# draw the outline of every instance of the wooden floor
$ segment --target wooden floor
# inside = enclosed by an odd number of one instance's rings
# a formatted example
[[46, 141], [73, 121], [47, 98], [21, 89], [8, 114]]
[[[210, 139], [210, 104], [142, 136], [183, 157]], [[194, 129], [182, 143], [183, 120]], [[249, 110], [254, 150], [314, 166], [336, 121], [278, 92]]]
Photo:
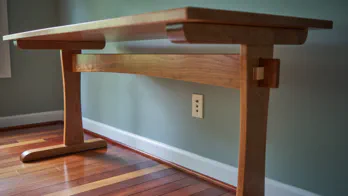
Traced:
[[[19, 157], [20, 153], [28, 149], [53, 145], [62, 143], [62, 124], [44, 126], [33, 128], [19, 129], [0, 132], [0, 195], [30, 195], [34, 196], [43, 195], [114, 195], [121, 196], [130, 195], [153, 196], [160, 195], [173, 196], [177, 195], [182, 196], [190, 195], [199, 196], [234, 196], [234, 193], [229, 193], [224, 189], [155, 161], [129, 150], [119, 146], [108, 144], [108, 149], [101, 149], [43, 161], [34, 163], [28, 163], [24, 164], [20, 162]], [[85, 139], [93, 137], [85, 135]]]

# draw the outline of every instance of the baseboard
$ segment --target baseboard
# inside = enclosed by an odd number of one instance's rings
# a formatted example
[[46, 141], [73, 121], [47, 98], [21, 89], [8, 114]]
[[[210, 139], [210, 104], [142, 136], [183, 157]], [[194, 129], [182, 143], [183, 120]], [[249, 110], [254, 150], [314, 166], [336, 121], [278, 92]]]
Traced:
[[24, 125], [28, 125], [41, 123], [57, 121], [63, 121], [63, 111], [61, 110], [57, 110], [59, 111], [54, 111], [35, 113], [19, 115], [4, 117], [0, 117], [0, 128], [15, 127]]
[[[184, 150], [156, 141], [137, 135], [128, 132], [108, 125], [91, 120], [87, 118], [83, 118], [83, 127], [88, 130], [126, 145], [134, 149], [136, 149], [164, 160], [171, 162], [189, 169], [212, 178], [234, 186], [237, 186], [238, 169], [232, 166], [218, 162]], [[266, 178], [265, 189], [265, 196], [320, 196], [310, 192], [299, 188]]]

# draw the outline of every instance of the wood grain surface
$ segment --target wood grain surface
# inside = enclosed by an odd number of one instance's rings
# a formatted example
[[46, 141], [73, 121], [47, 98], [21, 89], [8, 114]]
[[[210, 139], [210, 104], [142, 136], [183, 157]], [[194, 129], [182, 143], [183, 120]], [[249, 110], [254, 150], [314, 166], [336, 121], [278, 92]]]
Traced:
[[73, 55], [81, 52], [79, 51], [62, 50], [60, 53], [61, 57], [62, 79], [63, 83], [64, 103], [64, 145], [70, 145], [81, 144], [84, 142], [83, 139], [82, 116], [81, 111], [81, 74], [72, 72], [73, 65], [72, 63]]
[[301, 18], [254, 13], [224, 10], [189, 7], [174, 9], [123, 17], [90, 22], [43, 29], [7, 35], [2, 38], [5, 40], [18, 40], [22, 39], [29, 40], [80, 41], [116, 41], [139, 40], [160, 39], [167, 38], [166, 29], [166, 25], [171, 24], [188, 22], [232, 25], [264, 27], [272, 27], [292, 29], [299, 29], [318, 28], [331, 29], [333, 24], [332, 21]]
[[179, 80], [232, 88], [239, 88], [240, 76], [240, 60], [239, 55], [235, 54], [221, 55], [189, 54], [137, 54], [77, 54], [73, 56], [73, 72], [112, 72], [136, 74]]
[[308, 29], [290, 29], [282, 28], [260, 27], [245, 26], [231, 25], [217, 24], [195, 23], [181, 23], [175, 24], [167, 25], [167, 32], [168, 38], [171, 42], [176, 43], [201, 44], [254, 44], [265, 45], [269, 44], [290, 45], [299, 45], [304, 44], [307, 38], [308, 33]]
[[18, 41], [14, 41], [14, 45], [21, 49], [52, 49], [71, 50], [94, 49], [103, 49], [105, 46], [105, 41], [67, 41], [37, 40], [16, 40]]
[[239, 153], [238, 176], [237, 196], [264, 196], [265, 178], [265, 162], [266, 144], [268, 109], [270, 89], [267, 87], [259, 87], [259, 81], [254, 80], [254, 68], [259, 66], [259, 58], [272, 59], [273, 57], [273, 45], [267, 45], [260, 46], [252, 45], [241, 45], [241, 69], [240, 108], [240, 142]]

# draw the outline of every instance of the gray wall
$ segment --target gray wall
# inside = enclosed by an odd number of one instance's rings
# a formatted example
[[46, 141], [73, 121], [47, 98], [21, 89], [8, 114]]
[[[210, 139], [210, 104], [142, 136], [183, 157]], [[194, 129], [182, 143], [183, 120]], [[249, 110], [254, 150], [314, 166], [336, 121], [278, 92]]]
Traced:
[[[11, 64], [12, 78], [0, 78], [0, 117], [13, 115], [34, 113], [57, 110], [62, 110], [63, 106], [62, 92], [61, 73], [59, 59], [59, 53], [55, 51], [20, 50], [11, 43], [10, 51], [11, 53]], [[8, 0], [9, 33], [13, 33], [42, 28], [59, 25], [58, 9], [59, 1], [51, 0]]]
[[[272, 90], [271, 94], [267, 149], [267, 177], [288, 184], [323, 195], [345, 195], [348, 159], [347, 154], [348, 144], [347, 103], [348, 97], [346, 75], [348, 68], [346, 57], [348, 48], [346, 34], [348, 27], [348, 19], [346, 15], [347, 1], [335, 0], [291, 0], [207, 0], [203, 1], [191, 0], [148, 0], [144, 1], [134, 0], [66, 0], [61, 3], [61, 20], [63, 24], [75, 23], [185, 6], [195, 6], [299, 16], [334, 20], [334, 30], [311, 31], [307, 43], [302, 46], [276, 46], [275, 57], [281, 59], [281, 72], [280, 89]], [[82, 91], [83, 115], [88, 118], [195, 153], [234, 166], [238, 166], [239, 124], [239, 91], [237, 90], [164, 79], [141, 76], [106, 73], [84, 73], [82, 77]], [[224, 52], [238, 52], [238, 46], [203, 46], [174, 45], [166, 41], [139, 41], [135, 42], [113, 43], [108, 45], [104, 52], [130, 53], [173, 52]], [[191, 117], [191, 93], [201, 93], [205, 95], [205, 120], [197, 120]]]

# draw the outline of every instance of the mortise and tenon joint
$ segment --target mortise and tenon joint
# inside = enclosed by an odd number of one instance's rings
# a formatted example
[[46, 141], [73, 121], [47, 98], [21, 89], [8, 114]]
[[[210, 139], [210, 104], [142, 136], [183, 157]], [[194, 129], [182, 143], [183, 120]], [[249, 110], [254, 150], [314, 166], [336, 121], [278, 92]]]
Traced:
[[260, 87], [277, 88], [279, 87], [279, 83], [280, 65], [280, 60], [278, 59], [262, 59], [262, 57], [259, 61], [259, 67], [255, 67], [253, 71], [253, 78], [254, 80], [258, 80], [259, 84]]

